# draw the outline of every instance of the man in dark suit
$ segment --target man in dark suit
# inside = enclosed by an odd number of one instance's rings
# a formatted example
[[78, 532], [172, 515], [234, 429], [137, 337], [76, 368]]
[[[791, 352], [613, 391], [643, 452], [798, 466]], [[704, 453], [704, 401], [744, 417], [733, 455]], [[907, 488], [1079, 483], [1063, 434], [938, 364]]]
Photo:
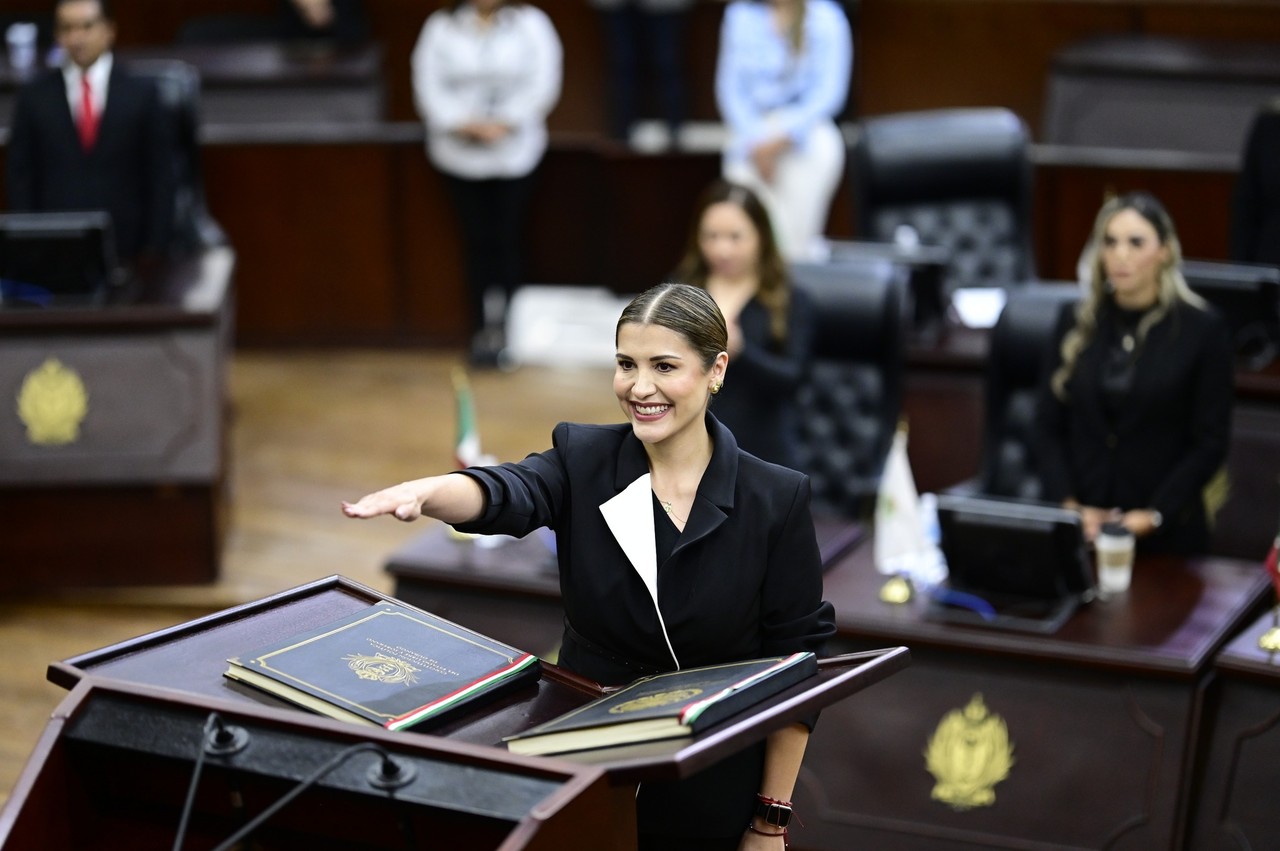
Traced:
[[55, 35], [65, 57], [62, 67], [41, 75], [21, 90], [14, 109], [7, 159], [8, 208], [13, 211], [102, 210], [111, 212], [119, 258], [126, 263], [150, 263], [166, 254], [173, 211], [172, 136], [153, 83], [132, 74], [115, 62], [111, 49], [116, 35], [108, 0], [55, 0]]

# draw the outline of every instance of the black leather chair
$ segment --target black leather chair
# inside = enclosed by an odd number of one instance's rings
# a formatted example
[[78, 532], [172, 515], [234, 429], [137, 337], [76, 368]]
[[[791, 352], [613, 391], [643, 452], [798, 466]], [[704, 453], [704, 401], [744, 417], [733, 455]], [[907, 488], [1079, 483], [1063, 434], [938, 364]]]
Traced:
[[1231, 331], [1239, 364], [1249, 370], [1262, 370], [1270, 365], [1280, 351], [1280, 264], [1234, 263], [1187, 259], [1181, 266], [1189, 287], [1211, 304], [1225, 319]]
[[1035, 278], [1032, 243], [1032, 167], [1028, 156], [1029, 135], [1023, 122], [1011, 111], [1001, 108], [971, 108], [902, 113], [869, 118], [860, 123], [848, 160], [858, 239], [886, 242], [918, 240], [921, 245], [942, 246], [951, 253], [942, 288], [948, 293], [961, 286], [1016, 286]]
[[1230, 258], [1238, 262], [1280, 264], [1280, 98], [1262, 104], [1249, 127], [1233, 192], [1230, 238]]
[[172, 119], [174, 140], [173, 171], [176, 190], [171, 245], [171, 255], [187, 256], [207, 247], [227, 244], [226, 235], [207, 208], [204, 186], [199, 135], [200, 78], [195, 68], [184, 62], [173, 60], [138, 60], [130, 63], [131, 70], [156, 82], [163, 107]]
[[[977, 488], [983, 495], [1039, 501], [1042, 497], [1042, 485], [1036, 470], [1032, 446], [1032, 440], [1037, 398], [1045, 376], [1047, 349], [1061, 313], [1079, 300], [1080, 290], [1074, 283], [1045, 283], [1022, 287], [1009, 293], [1008, 300], [992, 332], [986, 378], [982, 460]], [[954, 490], [973, 490], [962, 487]]]
[[905, 334], [900, 315], [902, 268], [882, 257], [831, 264], [792, 264], [793, 282], [814, 300], [817, 318], [812, 370], [797, 394], [799, 407], [798, 464], [811, 477], [815, 510], [853, 518], [867, 517], [873, 507], [884, 463], [901, 412], [905, 355]]

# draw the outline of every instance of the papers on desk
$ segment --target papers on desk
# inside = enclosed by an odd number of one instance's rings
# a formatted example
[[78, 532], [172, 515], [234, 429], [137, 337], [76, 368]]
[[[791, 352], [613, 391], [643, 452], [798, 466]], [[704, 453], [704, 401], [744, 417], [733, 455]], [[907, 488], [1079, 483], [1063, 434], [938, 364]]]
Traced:
[[1007, 293], [1003, 288], [993, 287], [964, 287], [955, 290], [952, 296], [952, 307], [959, 321], [965, 326], [971, 328], [990, 328], [994, 326], [1004, 308], [1007, 298]]

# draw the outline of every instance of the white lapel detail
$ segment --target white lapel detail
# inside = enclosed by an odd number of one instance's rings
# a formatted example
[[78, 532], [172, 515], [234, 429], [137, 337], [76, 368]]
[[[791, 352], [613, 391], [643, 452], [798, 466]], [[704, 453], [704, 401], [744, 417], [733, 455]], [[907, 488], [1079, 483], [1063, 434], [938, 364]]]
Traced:
[[645, 585], [656, 607], [657, 603], [657, 574], [655, 532], [653, 522], [651, 476], [647, 473], [637, 479], [621, 492], [601, 505], [600, 510], [609, 528]]
[[652, 600], [670, 653], [678, 669], [679, 663], [671, 644], [658, 602], [656, 549], [651, 480], [650, 474], [645, 473], [616, 495], [599, 506], [605, 522], [646, 587]]

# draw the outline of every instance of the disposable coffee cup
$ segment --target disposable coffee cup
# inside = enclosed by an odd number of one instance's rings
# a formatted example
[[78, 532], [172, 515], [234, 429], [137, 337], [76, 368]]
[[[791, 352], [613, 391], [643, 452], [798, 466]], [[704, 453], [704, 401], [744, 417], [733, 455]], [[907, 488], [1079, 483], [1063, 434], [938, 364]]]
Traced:
[[1125, 527], [1118, 523], [1109, 523], [1103, 525], [1095, 541], [1099, 593], [1105, 598], [1126, 592], [1131, 584], [1135, 547], [1135, 536]]

